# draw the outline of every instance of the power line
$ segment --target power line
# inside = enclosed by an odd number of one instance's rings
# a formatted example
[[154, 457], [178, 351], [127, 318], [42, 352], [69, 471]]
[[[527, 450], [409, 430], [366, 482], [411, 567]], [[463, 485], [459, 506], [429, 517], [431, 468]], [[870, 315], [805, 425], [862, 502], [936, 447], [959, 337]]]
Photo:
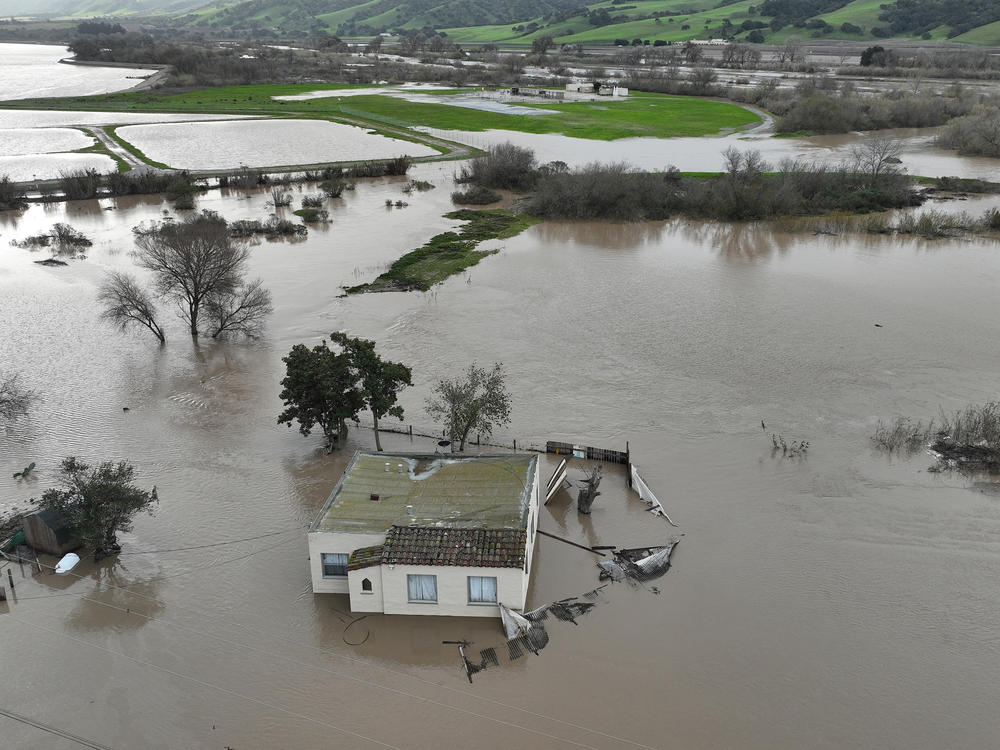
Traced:
[[[257, 633], [266, 635], [296, 646], [316, 651], [344, 660], [415, 680], [421, 683], [474, 699], [599, 736], [645, 750], [657, 750], [651, 746], [545, 714], [487, 697], [457, 689], [416, 675], [368, 660], [336, 652], [331, 649], [298, 642], [279, 635], [277, 630], [256, 629]], [[305, 665], [354, 681], [363, 683], [379, 689], [397, 693], [479, 718], [510, 726], [553, 739], [586, 748], [591, 746], [500, 719], [482, 714], [377, 683], [306, 663]], [[248, 554], [222, 562], [196, 567], [183, 573], [140, 581], [122, 586], [110, 586], [95, 593], [113, 590], [122, 590], [131, 595], [158, 604], [164, 604], [159, 599], [131, 590], [131, 587], [188, 574], [206, 568], [238, 561], [273, 548], [272, 546], [256, 550]], [[88, 601], [169, 625], [221, 640], [242, 648], [260, 649], [165, 620], [136, 612], [81, 595], [76, 595]], [[171, 604], [170, 606], [188, 610], [202, 617], [210, 616], [209, 612], [181, 604]], [[227, 621], [226, 627], [230, 628], [235, 625], [252, 634], [256, 630], [237, 621]], [[19, 600], [47, 598], [69, 594], [59, 594], [36, 597], [20, 597]], [[70, 571], [69, 575], [85, 581], [83, 576]], [[280, 657], [297, 664], [304, 664], [289, 657]], [[270, 655], [280, 656], [270, 651], [264, 651]]]
[[195, 546], [160, 550], [141, 550], [137, 551], [128, 549], [123, 551], [125, 555], [151, 554], [155, 554], [194, 550], [221, 546], [256, 540], [277, 535], [302, 530], [308, 526], [298, 526], [292, 528], [245, 538]]
[[[392, 750], [403, 750], [396, 746], [310, 716], [289, 710], [263, 700], [193, 677], [129, 655], [41, 625], [35, 624], [12, 617], [14, 621], [35, 629], [47, 632], [128, 660], [141, 665], [228, 695], [243, 699], [281, 713], [335, 730]], [[102, 746], [90, 745], [98, 750], [113, 750]]]
[[[494, 699], [457, 689], [429, 679], [371, 661], [340, 653], [330, 649], [297, 642], [266, 629], [257, 629], [257, 632], [299, 647], [309, 649], [351, 662], [412, 679], [424, 684], [531, 716], [646, 750], [657, 750], [651, 746], [569, 721]], [[275, 654], [271, 651], [263, 650], [269, 655], [278, 656], [294, 663], [321, 670], [340, 677], [415, 699], [482, 719], [499, 723], [580, 747], [588, 748], [592, 746], [554, 735], [439, 701], [329, 669]], [[132, 587], [189, 574], [206, 568], [224, 565], [242, 560], [275, 547], [269, 546], [229, 560], [200, 566], [178, 574], [149, 579], [121, 586], [109, 586], [97, 592], [120, 590], [132, 595], [162, 605], [159, 599], [131, 590]], [[76, 594], [87, 601], [141, 617], [191, 631], [201, 635], [222, 640], [240, 648], [261, 649], [155, 617], [126, 609], [82, 595]], [[181, 604], [170, 605], [188, 610], [202, 617], [210, 616], [208, 612]], [[238, 621], [227, 621], [226, 628], [236, 625], [252, 634], [256, 631]], [[70, 594], [50, 594], [37, 597], [20, 597], [19, 600], [42, 599]], [[68, 574], [84, 581], [85, 577], [72, 572]], [[286, 534], [299, 529], [289, 529]], [[41, 564], [49, 569], [54, 566]]]
[[[246, 649], [259, 652], [271, 657], [281, 659], [298, 666], [323, 672], [334, 676], [444, 708], [472, 716], [476, 718], [497, 723], [554, 740], [590, 750], [599, 750], [592, 746], [508, 721], [444, 703], [428, 697], [419, 695], [314, 664], [276, 653], [269, 649], [262, 648], [168, 621], [158, 617], [141, 613], [134, 610], [83, 596], [84, 600], [122, 612], [165, 624], [202, 636], [216, 639], [237, 649]], [[585, 727], [576, 726], [577, 729], [587, 730]]]
[[0, 714], [14, 720], [66, 739], [93, 750], [115, 750], [107, 746], [58, 728], [0, 708]]

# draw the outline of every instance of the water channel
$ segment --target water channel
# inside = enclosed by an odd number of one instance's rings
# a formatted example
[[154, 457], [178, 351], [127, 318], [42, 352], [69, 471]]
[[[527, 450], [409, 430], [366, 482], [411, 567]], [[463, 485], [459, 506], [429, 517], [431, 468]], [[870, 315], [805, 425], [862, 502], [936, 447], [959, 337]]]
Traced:
[[[1000, 246], [992, 241], [786, 234], [768, 226], [677, 221], [637, 224], [544, 223], [500, 244], [501, 252], [429, 292], [339, 298], [339, 287], [372, 278], [396, 257], [448, 228], [453, 165], [425, 163], [410, 173], [437, 188], [404, 196], [401, 179], [366, 181], [328, 206], [332, 220], [298, 243], [262, 243], [253, 250], [252, 269], [273, 292], [276, 311], [257, 342], [193, 341], [168, 317], [168, 344], [116, 332], [100, 321], [93, 292], [106, 270], [131, 268], [132, 226], [175, 212], [159, 196], [36, 206], [0, 216], [0, 367], [20, 370], [43, 397], [29, 416], [0, 433], [0, 511], [25, 502], [55, 482], [60, 458], [128, 459], [162, 499], [156, 516], [139, 518], [119, 560], [81, 566], [82, 579], [45, 575], [16, 581], [18, 598], [0, 616], [4, 708], [116, 748], [523, 747], [550, 748], [985, 748], [997, 744], [1000, 658], [1000, 496], [962, 476], [928, 473], [929, 457], [887, 459], [867, 442], [878, 418], [932, 415], [996, 397]], [[500, 437], [538, 445], [548, 437], [630, 449], [680, 529], [648, 514], [610, 469], [591, 517], [578, 516], [565, 495], [543, 511], [539, 527], [584, 544], [648, 544], [683, 533], [672, 570], [653, 589], [613, 585], [578, 627], [556, 622], [545, 651], [467, 682], [451, 639], [498, 644], [498, 624], [464, 619], [371, 616], [353, 625], [345, 598], [311, 594], [304, 532], [354, 449], [373, 445], [370, 430], [353, 430], [346, 450], [326, 456], [317, 439], [275, 424], [283, 355], [295, 342], [316, 343], [333, 329], [373, 338], [385, 355], [413, 366], [414, 386], [402, 395], [408, 423], [427, 424], [421, 405], [433, 382], [472, 361], [507, 363], [514, 405], [512, 424]], [[584, 592], [598, 583], [592, 555], [542, 538], [536, 556], [529, 607]], [[46, 256], [7, 244], [66, 220], [95, 240], [84, 258], [54, 269], [33, 263]], [[211, 190], [197, 204], [234, 219], [266, 216], [266, 193]], [[5, 746], [26, 750], [63, 750], [77, 745], [0, 716]], [[812, 443], [807, 456], [789, 459], [771, 451], [770, 432]], [[433, 442], [390, 435], [387, 448], [433, 451]], [[974, 214], [998, 203], [992, 197], [953, 204]], [[31, 460], [39, 467], [30, 481], [10, 477]], [[951, 173], [975, 172], [975, 163], [952, 157]]]

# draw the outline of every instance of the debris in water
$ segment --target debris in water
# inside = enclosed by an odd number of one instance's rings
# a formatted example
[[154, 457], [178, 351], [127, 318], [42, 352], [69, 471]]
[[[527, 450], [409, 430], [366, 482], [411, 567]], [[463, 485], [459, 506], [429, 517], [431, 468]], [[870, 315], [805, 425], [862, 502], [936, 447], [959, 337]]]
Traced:
[[60, 260], [56, 258], [49, 258], [44, 260], [34, 261], [34, 263], [45, 266], [66, 266], [69, 264], [67, 262]]
[[580, 483], [581, 487], [578, 494], [578, 512], [585, 514], [590, 514], [592, 506], [597, 496], [601, 494], [597, 490], [601, 480], [602, 466], [599, 464], [593, 468], [590, 475]]
[[650, 506], [650, 512], [656, 515], [664, 517], [673, 527], [679, 527], [668, 515], [660, 502], [640, 475], [636, 466], [630, 463], [629, 468], [631, 482], [631, 486], [636, 492], [644, 503]]
[[500, 654], [506, 654], [506, 663], [518, 661], [528, 653], [536, 655], [549, 643], [549, 634], [544, 624], [548, 619], [550, 612], [556, 620], [577, 624], [577, 618], [591, 611], [596, 605], [602, 585], [580, 596], [588, 601], [581, 601], [576, 597], [561, 600], [528, 612], [518, 613], [501, 604], [501, 615], [507, 639], [502, 646], [491, 646], [480, 650], [478, 664], [467, 659], [465, 651], [472, 643], [468, 641], [442, 641], [443, 644], [458, 645], [465, 672], [471, 684], [473, 675], [490, 668], [501, 667]]
[[670, 568], [670, 557], [679, 540], [674, 538], [667, 545], [617, 550], [614, 554], [615, 560], [596, 563], [601, 570], [600, 575], [601, 580], [621, 581], [626, 578], [636, 581], [647, 581], [662, 576]]
[[35, 462], [31, 462], [30, 464], [19, 472], [13, 474], [13, 478], [27, 478], [34, 469], [36, 465]]

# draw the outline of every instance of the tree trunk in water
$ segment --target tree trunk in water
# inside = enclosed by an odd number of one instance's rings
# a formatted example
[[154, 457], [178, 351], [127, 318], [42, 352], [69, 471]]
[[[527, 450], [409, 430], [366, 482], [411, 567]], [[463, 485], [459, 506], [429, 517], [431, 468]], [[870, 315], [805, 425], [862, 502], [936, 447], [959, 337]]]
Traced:
[[378, 423], [378, 417], [373, 415], [373, 422], [376, 448], [378, 452], [382, 452], [382, 447], [380, 441], [380, 437]]

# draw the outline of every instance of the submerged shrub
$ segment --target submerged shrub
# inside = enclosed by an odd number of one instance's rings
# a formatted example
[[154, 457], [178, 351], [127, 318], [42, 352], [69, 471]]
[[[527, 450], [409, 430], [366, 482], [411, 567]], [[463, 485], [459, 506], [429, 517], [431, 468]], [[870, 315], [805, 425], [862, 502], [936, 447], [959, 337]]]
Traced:
[[5, 174], [0, 177], [0, 210], [15, 210], [27, 207], [28, 204], [25, 190], [16, 183], [10, 179], [9, 175]]
[[451, 197], [452, 201], [457, 204], [484, 205], [497, 202], [501, 200], [503, 196], [495, 191], [485, 187], [476, 185], [464, 191], [456, 191], [452, 192]]

